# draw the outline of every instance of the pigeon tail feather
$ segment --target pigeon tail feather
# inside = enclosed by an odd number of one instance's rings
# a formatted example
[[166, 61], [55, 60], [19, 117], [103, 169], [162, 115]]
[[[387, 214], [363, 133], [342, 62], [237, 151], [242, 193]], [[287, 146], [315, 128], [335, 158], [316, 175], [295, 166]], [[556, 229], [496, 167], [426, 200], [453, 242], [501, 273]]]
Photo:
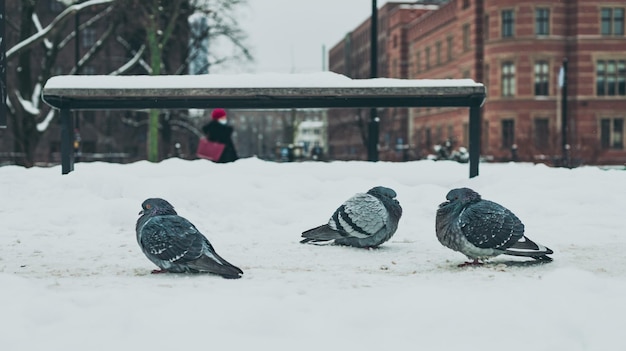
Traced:
[[212, 253], [215, 257], [219, 259], [219, 262], [210, 257], [205, 255], [195, 260], [191, 261], [186, 264], [190, 269], [199, 271], [200, 272], [209, 272], [215, 274], [220, 275], [225, 278], [229, 278], [233, 279], [240, 278], [240, 274], [244, 274], [242, 270], [226, 261], [215, 253]]
[[300, 243], [316, 242], [327, 241], [338, 239], [344, 237], [340, 233], [332, 229], [328, 224], [326, 224], [310, 229], [302, 233], [302, 237], [306, 239], [301, 240]]
[[538, 244], [529, 239], [524, 235], [520, 240], [510, 247], [503, 251], [505, 254], [515, 256], [531, 257], [537, 260], [548, 261], [552, 261], [552, 258], [548, 257], [549, 254], [553, 254], [552, 250], [540, 244]]

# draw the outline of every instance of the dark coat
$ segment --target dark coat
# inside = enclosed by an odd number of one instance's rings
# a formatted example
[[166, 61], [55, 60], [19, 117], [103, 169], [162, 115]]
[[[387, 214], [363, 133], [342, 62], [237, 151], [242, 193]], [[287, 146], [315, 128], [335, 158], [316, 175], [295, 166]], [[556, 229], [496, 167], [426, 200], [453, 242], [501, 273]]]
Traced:
[[238, 155], [231, 137], [234, 128], [226, 124], [222, 124], [215, 120], [212, 121], [203, 126], [202, 129], [208, 140], [225, 144], [224, 150], [220, 158], [216, 163], [223, 163], [232, 162], [238, 159]]

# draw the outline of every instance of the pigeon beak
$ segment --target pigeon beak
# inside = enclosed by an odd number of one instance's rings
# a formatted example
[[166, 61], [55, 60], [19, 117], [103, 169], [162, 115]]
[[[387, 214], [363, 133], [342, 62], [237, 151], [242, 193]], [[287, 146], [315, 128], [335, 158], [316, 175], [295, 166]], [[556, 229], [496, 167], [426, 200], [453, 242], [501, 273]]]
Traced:
[[137, 214], [139, 215], [143, 215], [144, 214], [144, 210], [142, 210]]
[[439, 205], [439, 209], [440, 208], [444, 207], [450, 204], [450, 201], [447, 201], [442, 203]]

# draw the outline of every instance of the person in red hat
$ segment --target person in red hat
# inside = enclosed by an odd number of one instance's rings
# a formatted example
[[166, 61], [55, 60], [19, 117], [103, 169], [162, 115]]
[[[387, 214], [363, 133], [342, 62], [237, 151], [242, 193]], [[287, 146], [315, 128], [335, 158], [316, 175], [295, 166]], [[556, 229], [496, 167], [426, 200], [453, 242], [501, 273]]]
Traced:
[[225, 145], [224, 149], [220, 157], [216, 162], [219, 163], [233, 162], [239, 158], [232, 140], [233, 127], [227, 124], [227, 115], [225, 110], [221, 108], [215, 108], [211, 114], [211, 121], [203, 126], [202, 130], [209, 141], [221, 143]]

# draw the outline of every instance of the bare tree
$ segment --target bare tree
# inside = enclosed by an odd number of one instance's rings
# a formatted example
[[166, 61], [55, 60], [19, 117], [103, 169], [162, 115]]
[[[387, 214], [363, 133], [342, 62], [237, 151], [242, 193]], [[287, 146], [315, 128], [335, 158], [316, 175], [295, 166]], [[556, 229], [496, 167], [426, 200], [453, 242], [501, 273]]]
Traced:
[[[12, 6], [19, 6], [19, 18], [14, 18], [7, 16], [7, 32], [13, 30], [17, 32], [19, 42], [7, 50], [6, 59], [8, 64], [15, 60], [16, 71], [7, 77], [8, 115], [14, 142], [14, 151], [20, 156], [17, 163], [26, 166], [32, 166], [34, 162], [34, 150], [54, 115], [41, 108], [40, 92], [43, 85], [50, 76], [56, 63], [58, 52], [64, 49], [68, 41], [64, 38], [63, 32], [69, 20], [74, 18], [72, 15], [94, 6], [105, 6], [113, 0], [91, 0], [83, 3], [70, 6], [53, 19], [47, 26], [42, 27], [36, 9], [38, 1], [31, 0], [21, 2]], [[37, 62], [32, 57], [41, 57], [40, 66], [35, 66]]]
[[[61, 73], [68, 74], [79, 72], [102, 53], [105, 47], [114, 46], [126, 52], [127, 61], [106, 73], [115, 75], [128, 73], [139, 74], [186, 74], [188, 64], [203, 41], [200, 37], [192, 41], [179, 39], [190, 38], [187, 18], [198, 11], [213, 19], [211, 29], [205, 33], [210, 40], [220, 37], [230, 38], [233, 45], [240, 48], [240, 57], [251, 59], [243, 43], [246, 36], [238, 28], [235, 22], [224, 21], [235, 16], [234, 7], [243, 4], [244, 0], [171, 0], [90, 0], [74, 4], [75, 0], [65, 0], [61, 11], [45, 23], [44, 17], [49, 17], [50, 12], [38, 13], [49, 1], [33, 0], [24, 0], [10, 3], [6, 20], [8, 37], [17, 38], [17, 42], [7, 43], [6, 62], [12, 69], [7, 79], [9, 129], [13, 136], [13, 152], [23, 156], [16, 160], [18, 164], [29, 167], [35, 164], [34, 151], [48, 127], [57, 118], [55, 111], [43, 106], [40, 96], [41, 88], [50, 76]], [[89, 16], [80, 23], [79, 32], [96, 25], [100, 28], [98, 36], [75, 64], [59, 61], [59, 53], [71, 51], [75, 36], [72, 20], [77, 13]], [[151, 119], [151, 138], [148, 145], [156, 145], [159, 112], [153, 112]], [[222, 63], [233, 58], [210, 55], [208, 66]], [[234, 26], [227, 31], [228, 24]]]
[[[194, 73], [208, 73], [210, 65], [222, 63], [233, 58], [212, 55], [208, 55], [210, 42], [219, 38], [224, 38], [230, 41], [245, 59], [252, 59], [244, 45], [245, 35], [238, 27], [234, 18], [234, 10], [236, 6], [243, 4], [244, 0], [173, 0], [169, 1], [161, 0], [125, 0], [127, 7], [136, 9], [133, 13], [140, 15], [131, 19], [135, 23], [141, 23], [140, 27], [134, 28], [133, 37], [142, 37], [146, 39], [137, 42], [146, 47], [151, 75], [170, 74], [186, 74], [190, 63], [195, 63]], [[160, 118], [159, 110], [151, 110], [149, 114], [147, 145], [148, 160], [155, 162], [159, 159], [158, 145]], [[177, 60], [165, 60], [172, 52], [182, 52], [187, 54]], [[187, 47], [181, 48], [180, 38], [189, 38]], [[167, 124], [172, 120], [170, 115], [162, 121]], [[172, 62], [179, 62], [179, 67], [173, 67]], [[131, 47], [137, 52], [141, 48]], [[169, 131], [169, 126], [165, 125], [164, 129]]]

